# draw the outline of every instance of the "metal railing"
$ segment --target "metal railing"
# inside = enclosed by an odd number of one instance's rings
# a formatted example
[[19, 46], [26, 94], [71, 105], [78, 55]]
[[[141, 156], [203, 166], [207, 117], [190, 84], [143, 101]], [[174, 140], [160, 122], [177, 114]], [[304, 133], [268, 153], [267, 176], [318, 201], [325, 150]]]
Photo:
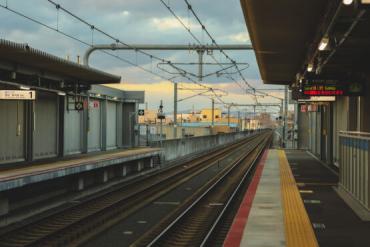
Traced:
[[369, 200], [370, 196], [370, 183], [369, 179], [370, 175], [369, 163], [370, 145], [370, 133], [349, 131], [339, 131], [339, 141], [340, 149], [339, 147], [340, 177], [340, 186], [367, 209], [370, 210], [370, 204]]

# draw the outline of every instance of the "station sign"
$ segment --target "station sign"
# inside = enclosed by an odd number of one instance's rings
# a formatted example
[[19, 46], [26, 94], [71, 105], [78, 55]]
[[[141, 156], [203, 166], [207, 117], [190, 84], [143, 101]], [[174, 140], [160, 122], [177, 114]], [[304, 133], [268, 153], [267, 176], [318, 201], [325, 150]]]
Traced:
[[7, 100], [35, 100], [36, 98], [36, 92], [33, 90], [0, 90], [0, 99]]
[[75, 104], [75, 110], [80, 111], [82, 111], [84, 108], [84, 102], [80, 101], [76, 101]]
[[98, 109], [100, 106], [100, 101], [98, 100], [91, 100], [93, 101], [89, 101], [89, 107], [92, 108]]
[[156, 135], [157, 134], [157, 130], [156, 126], [150, 126], [149, 131], [151, 135]]
[[364, 94], [365, 88], [364, 90], [364, 85], [360, 83], [338, 83], [334, 84], [314, 83], [310, 83], [303, 85], [301, 89], [301, 93], [305, 96], [361, 96]]
[[307, 106], [308, 105], [304, 104], [300, 106], [301, 112], [303, 113], [307, 112]]
[[144, 116], [145, 114], [145, 113], [144, 109], [139, 109], [138, 112], [138, 116]]
[[141, 136], [143, 136], [147, 134], [147, 130], [148, 126], [144, 125], [140, 125], [139, 131]]
[[309, 106], [308, 104], [307, 111], [310, 112], [318, 112], [318, 105], [316, 104], [310, 104]]
[[312, 96], [307, 99], [298, 99], [298, 102], [335, 102], [336, 100], [336, 96]]
[[300, 109], [302, 113], [311, 112], [318, 112], [318, 108], [319, 109], [317, 104], [302, 104], [300, 107]]

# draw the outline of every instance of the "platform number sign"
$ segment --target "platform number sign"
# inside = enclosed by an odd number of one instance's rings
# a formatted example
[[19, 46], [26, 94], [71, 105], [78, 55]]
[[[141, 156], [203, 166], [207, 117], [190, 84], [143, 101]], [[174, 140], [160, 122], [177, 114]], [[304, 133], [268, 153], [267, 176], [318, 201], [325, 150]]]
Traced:
[[144, 109], [139, 109], [138, 112], [139, 117], [140, 116], [144, 116], [145, 114], [145, 113]]
[[84, 105], [82, 101], [76, 101], [75, 104], [75, 110], [80, 111], [82, 111], [84, 109]]
[[9, 100], [35, 100], [36, 96], [36, 92], [33, 90], [0, 90], [0, 99]]

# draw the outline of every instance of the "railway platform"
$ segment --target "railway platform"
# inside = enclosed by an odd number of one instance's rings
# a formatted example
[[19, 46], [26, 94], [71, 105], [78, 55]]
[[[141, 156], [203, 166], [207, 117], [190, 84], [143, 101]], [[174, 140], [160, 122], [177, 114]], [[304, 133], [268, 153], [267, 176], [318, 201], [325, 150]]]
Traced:
[[370, 221], [363, 221], [345, 202], [337, 193], [338, 181], [338, 175], [334, 169], [323, 164], [304, 151], [298, 150], [279, 150], [269, 149], [264, 155], [257, 166], [255, 174], [224, 242], [225, 247], [237, 246], [250, 247], [268, 247], [272, 246], [303, 247], [325, 246], [348, 247], [370, 246]]
[[[0, 192], [9, 190], [44, 181], [81, 173], [95, 170], [125, 163], [139, 161], [161, 155], [161, 150], [158, 148], [132, 148], [134, 149], [117, 150], [104, 152], [85, 154], [70, 158], [63, 158], [63, 159], [51, 162], [47, 162], [20, 167], [10, 168], [0, 171]], [[144, 164], [140, 163], [130, 164], [132, 166], [143, 166]]]

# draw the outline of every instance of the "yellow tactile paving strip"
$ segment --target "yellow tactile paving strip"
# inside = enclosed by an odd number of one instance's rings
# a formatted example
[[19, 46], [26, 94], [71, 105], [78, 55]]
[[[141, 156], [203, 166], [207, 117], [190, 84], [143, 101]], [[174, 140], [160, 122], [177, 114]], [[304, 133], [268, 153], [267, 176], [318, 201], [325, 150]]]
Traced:
[[317, 247], [319, 246], [314, 232], [310, 221], [306, 211], [301, 197], [294, 178], [291, 170], [288, 163], [284, 150], [279, 150], [280, 176], [281, 174], [281, 185], [283, 208], [284, 221], [285, 225], [286, 247]]

